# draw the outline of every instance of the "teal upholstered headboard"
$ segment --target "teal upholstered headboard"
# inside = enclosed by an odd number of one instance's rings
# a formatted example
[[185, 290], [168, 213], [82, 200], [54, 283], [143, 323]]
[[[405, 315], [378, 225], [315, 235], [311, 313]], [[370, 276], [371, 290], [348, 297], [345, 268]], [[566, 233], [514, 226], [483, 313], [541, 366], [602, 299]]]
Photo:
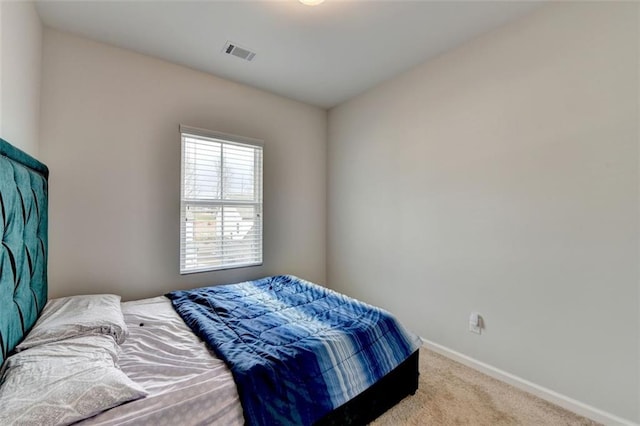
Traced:
[[47, 300], [48, 201], [48, 170], [46, 166], [0, 138], [0, 229], [2, 237], [0, 248], [0, 365], [35, 323]]

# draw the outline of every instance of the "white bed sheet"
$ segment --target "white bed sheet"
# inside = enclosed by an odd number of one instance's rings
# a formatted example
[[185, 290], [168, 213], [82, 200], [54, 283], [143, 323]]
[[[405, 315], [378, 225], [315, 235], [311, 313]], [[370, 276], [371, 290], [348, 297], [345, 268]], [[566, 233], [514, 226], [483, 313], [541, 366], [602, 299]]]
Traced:
[[146, 398], [124, 404], [78, 423], [82, 425], [213, 425], [244, 425], [244, 420], [240, 402], [232, 375], [224, 362], [216, 357], [199, 338], [195, 336], [174, 310], [168, 298], [161, 297], [122, 303], [122, 310], [130, 333], [121, 347], [119, 365], [126, 375], [150, 393]]

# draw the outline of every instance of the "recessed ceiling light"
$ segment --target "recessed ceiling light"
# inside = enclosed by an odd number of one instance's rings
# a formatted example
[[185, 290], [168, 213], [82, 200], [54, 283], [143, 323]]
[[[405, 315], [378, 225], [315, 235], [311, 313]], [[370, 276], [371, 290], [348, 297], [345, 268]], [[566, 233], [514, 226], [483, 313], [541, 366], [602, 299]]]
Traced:
[[326, 0], [299, 0], [302, 4], [310, 6], [315, 6], [320, 4], [324, 2]]

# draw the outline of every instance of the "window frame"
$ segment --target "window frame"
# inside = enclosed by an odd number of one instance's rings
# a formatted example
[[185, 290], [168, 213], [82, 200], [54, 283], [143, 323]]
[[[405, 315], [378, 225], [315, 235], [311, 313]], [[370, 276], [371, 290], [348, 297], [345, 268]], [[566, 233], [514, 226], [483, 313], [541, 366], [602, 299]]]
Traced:
[[[179, 237], [180, 241], [179, 254], [179, 267], [180, 275], [251, 267], [263, 265], [264, 257], [264, 201], [263, 197], [264, 175], [263, 167], [264, 163], [264, 144], [262, 140], [188, 126], [180, 125], [181, 154], [180, 163], [181, 167], [180, 180], [180, 216]], [[245, 263], [232, 263], [224, 262], [219, 266], [209, 266], [186, 269], [186, 232], [183, 232], [183, 224], [186, 220], [186, 213], [187, 205], [192, 205], [208, 207], [241, 206], [253, 206], [257, 211], [257, 225], [259, 236], [259, 260]], [[224, 145], [233, 145], [245, 147], [258, 148], [260, 153], [259, 164], [254, 162], [253, 169], [255, 174], [259, 171], [256, 181], [257, 187], [255, 191], [256, 195], [252, 201], [236, 200], [224, 200], [222, 195], [224, 191], [224, 160], [222, 159], [220, 164], [221, 176], [221, 196], [218, 200], [206, 199], [185, 199], [185, 137], [207, 140], [221, 144], [221, 151]]]

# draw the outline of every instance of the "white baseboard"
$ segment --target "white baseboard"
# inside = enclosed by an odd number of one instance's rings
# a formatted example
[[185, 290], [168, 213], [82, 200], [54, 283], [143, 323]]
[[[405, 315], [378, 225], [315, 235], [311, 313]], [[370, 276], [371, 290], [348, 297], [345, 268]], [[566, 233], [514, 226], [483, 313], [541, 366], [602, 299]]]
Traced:
[[425, 347], [444, 356], [481, 372], [485, 374], [552, 403], [580, 415], [609, 426], [640, 426], [636, 423], [619, 417], [546, 388], [499, 369], [441, 345], [422, 338]]

